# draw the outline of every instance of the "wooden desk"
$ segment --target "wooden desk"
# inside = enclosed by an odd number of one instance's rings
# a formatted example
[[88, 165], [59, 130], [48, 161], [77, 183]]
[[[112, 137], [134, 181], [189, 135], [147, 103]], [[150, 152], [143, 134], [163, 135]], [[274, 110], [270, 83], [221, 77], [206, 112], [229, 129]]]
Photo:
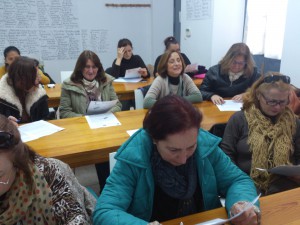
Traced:
[[[151, 85], [154, 79], [155, 78], [151, 77], [146, 82], [130, 83], [119, 83], [113, 82], [113, 86], [117, 95], [118, 95], [119, 100], [133, 100], [134, 98], [134, 90], [148, 85]], [[61, 89], [61, 84], [55, 84], [55, 88], [48, 88], [46, 84], [44, 87], [46, 92], [49, 98], [48, 100], [48, 104], [49, 108], [54, 107], [58, 107], [60, 103]], [[194, 83], [199, 87], [201, 84], [203, 80], [201, 79], [194, 79]]]
[[[76, 167], [91, 164], [107, 161], [109, 153], [117, 150], [129, 137], [126, 131], [136, 129], [142, 127], [142, 122], [147, 111], [144, 108], [139, 110], [124, 111], [115, 113], [116, 116], [122, 125], [118, 126], [95, 129], [90, 129], [85, 117], [79, 117], [57, 120], [51, 120], [49, 122], [65, 129], [57, 133], [29, 142], [28, 145], [41, 155], [47, 157], [52, 157], [57, 158], [67, 163], [72, 167]], [[205, 102], [197, 104], [197, 105], [204, 114], [202, 125], [203, 129], [209, 129], [213, 124], [227, 122], [233, 112], [220, 112], [216, 106], [210, 102]]]
[[[260, 198], [262, 216], [261, 225], [300, 225], [300, 188], [295, 189], [268, 196], [262, 197]], [[186, 225], [194, 225], [198, 223], [217, 218], [227, 218], [227, 214], [225, 208], [219, 208], [217, 209], [208, 211], [181, 218], [168, 221], [161, 223], [164, 225], [179, 225], [181, 221]]]

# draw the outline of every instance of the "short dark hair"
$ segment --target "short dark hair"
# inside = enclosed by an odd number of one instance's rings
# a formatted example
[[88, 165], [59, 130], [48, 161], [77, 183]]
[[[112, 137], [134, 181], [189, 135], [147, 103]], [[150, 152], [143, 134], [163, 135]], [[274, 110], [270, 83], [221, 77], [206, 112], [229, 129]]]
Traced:
[[97, 54], [92, 51], [88, 50], [85, 50], [80, 54], [78, 58], [73, 72], [70, 79], [75, 83], [79, 83], [82, 84], [83, 76], [83, 71], [85, 67], [88, 60], [91, 60], [95, 65], [98, 69], [97, 75], [96, 75], [95, 79], [100, 83], [102, 83], [106, 81], [106, 75], [99, 57], [98, 58]]
[[169, 50], [168, 49], [171, 44], [178, 44], [178, 42], [175, 37], [171, 36], [167, 37], [164, 41], [165, 46], [165, 50]]
[[3, 54], [6, 59], [8, 53], [12, 51], [14, 51], [18, 53], [20, 55], [21, 55], [20, 52], [20, 51], [17, 47], [13, 46], [9, 46], [5, 48]]
[[185, 99], [179, 96], [175, 95], [168, 95], [157, 101], [151, 109], [147, 113], [144, 119], [143, 123], [143, 127], [149, 134], [154, 140], [163, 140], [169, 135], [173, 134], [193, 128], [199, 129], [202, 118], [202, 113], [189, 102]]
[[176, 53], [178, 54], [181, 60], [182, 64], [182, 69], [181, 74], [183, 74], [186, 66], [183, 58], [180, 52], [173, 50], [168, 50], [161, 56], [157, 69], [158, 73], [161, 77], [166, 78], [168, 74], [168, 70], [167, 72], [168, 66], [168, 61], [171, 56], [171, 54], [175, 52]]
[[125, 38], [121, 39], [118, 41], [118, 43], [117, 47], [119, 48], [124, 47], [128, 45], [130, 45], [132, 49], [132, 43], [129, 39]]

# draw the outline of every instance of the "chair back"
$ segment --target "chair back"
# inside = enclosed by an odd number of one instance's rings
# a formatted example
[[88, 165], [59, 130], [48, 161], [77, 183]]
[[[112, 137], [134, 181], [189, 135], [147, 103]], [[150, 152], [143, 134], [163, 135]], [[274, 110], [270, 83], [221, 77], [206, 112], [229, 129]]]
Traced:
[[116, 161], [117, 161], [114, 157], [116, 153], [117, 152], [113, 152], [109, 153], [109, 164], [110, 174], [112, 172], [113, 168], [115, 165]]
[[62, 84], [64, 80], [70, 77], [73, 71], [62, 71], [60, 72], [61, 78], [60, 76], [61, 80], [61, 82]]

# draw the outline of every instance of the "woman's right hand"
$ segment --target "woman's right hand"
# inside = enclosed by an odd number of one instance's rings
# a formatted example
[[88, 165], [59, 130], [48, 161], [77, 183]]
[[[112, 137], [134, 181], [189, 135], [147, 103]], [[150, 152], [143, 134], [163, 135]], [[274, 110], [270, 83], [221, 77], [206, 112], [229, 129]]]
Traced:
[[211, 100], [214, 104], [221, 105], [225, 103], [224, 99], [218, 95], [213, 95], [211, 98]]
[[161, 225], [158, 221], [154, 221], [150, 223], [147, 224], [150, 225]]
[[117, 59], [122, 60], [122, 59], [124, 55], [124, 47], [120, 47], [122, 48], [118, 48], [117, 51]]

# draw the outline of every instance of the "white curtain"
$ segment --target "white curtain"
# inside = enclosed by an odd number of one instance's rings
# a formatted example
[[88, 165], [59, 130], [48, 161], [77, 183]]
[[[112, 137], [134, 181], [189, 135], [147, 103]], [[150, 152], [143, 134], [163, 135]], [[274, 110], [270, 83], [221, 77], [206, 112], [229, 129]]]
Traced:
[[277, 59], [281, 59], [285, 27], [287, 4], [287, 0], [248, 0], [247, 3], [246, 22], [245, 26], [244, 41], [249, 47], [253, 55], [254, 54], [264, 54], [265, 57], [270, 58]]

